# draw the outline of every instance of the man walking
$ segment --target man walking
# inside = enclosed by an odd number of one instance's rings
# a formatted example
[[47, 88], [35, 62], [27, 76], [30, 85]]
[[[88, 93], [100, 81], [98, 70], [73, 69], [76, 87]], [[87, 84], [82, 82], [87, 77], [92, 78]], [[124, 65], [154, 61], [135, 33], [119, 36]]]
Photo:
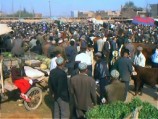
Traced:
[[69, 118], [70, 113], [69, 108], [69, 98], [68, 89], [67, 74], [62, 70], [64, 65], [63, 66], [64, 62], [64, 59], [62, 57], [58, 57], [56, 60], [57, 66], [55, 69], [51, 70], [48, 82], [49, 87], [51, 95], [52, 97], [54, 93], [54, 98], [53, 113], [54, 111], [53, 115], [54, 119], [59, 118], [57, 119], [65, 118]]

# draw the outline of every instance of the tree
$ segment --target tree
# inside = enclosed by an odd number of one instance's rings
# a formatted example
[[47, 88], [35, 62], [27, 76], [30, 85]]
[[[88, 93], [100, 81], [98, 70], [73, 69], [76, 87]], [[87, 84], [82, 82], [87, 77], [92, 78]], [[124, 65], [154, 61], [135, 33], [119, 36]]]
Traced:
[[35, 14], [28, 12], [25, 8], [22, 10], [20, 10], [13, 14], [7, 15], [9, 17], [33, 17], [34, 15]]
[[128, 2], [126, 2], [124, 6], [124, 8], [137, 8], [134, 3], [135, 2], [130, 1]]

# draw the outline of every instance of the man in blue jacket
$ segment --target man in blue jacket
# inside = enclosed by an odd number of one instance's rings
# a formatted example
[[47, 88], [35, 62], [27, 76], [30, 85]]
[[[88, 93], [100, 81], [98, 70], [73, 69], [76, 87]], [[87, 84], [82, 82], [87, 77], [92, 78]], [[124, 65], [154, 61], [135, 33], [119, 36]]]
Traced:
[[124, 97], [126, 100], [128, 89], [129, 91], [129, 87], [130, 77], [132, 73], [132, 62], [130, 58], [129, 57], [129, 50], [127, 49], [126, 48], [123, 52], [123, 56], [119, 59], [116, 61], [115, 68], [119, 71], [120, 75], [120, 78], [121, 82], [125, 83], [125, 97]]

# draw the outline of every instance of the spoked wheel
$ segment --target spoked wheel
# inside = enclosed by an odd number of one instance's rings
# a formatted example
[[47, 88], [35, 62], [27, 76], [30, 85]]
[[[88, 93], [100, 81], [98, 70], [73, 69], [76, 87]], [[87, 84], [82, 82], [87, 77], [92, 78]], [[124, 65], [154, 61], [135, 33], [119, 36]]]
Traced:
[[29, 98], [31, 101], [32, 102], [28, 102], [24, 101], [24, 105], [27, 110], [33, 110], [37, 109], [40, 105], [42, 101], [42, 90], [38, 87], [32, 87], [26, 94]]

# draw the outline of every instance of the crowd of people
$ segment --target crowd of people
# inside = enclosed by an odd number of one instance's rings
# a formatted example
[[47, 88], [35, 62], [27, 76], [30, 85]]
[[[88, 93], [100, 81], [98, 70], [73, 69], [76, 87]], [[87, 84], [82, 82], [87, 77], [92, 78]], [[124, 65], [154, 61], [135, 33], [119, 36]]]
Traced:
[[[158, 44], [158, 31], [157, 27], [144, 26], [140, 25], [135, 25], [128, 23], [105, 23], [102, 25], [97, 25], [89, 22], [85, 23], [64, 23], [62, 24], [58, 22], [50, 23], [27, 23], [17, 22], [15, 23], [8, 23], [8, 25], [12, 27], [14, 31], [8, 35], [1, 37], [1, 48], [5, 48], [6, 51], [11, 51], [13, 55], [18, 57], [24, 55], [27, 50], [51, 58], [50, 71], [48, 82], [50, 93], [52, 98], [54, 98], [53, 111], [53, 118], [68, 118], [70, 117], [85, 118], [86, 111], [92, 107], [97, 104], [97, 95], [99, 104], [106, 103], [110, 103], [118, 100], [125, 101], [127, 97], [127, 93], [129, 89], [130, 78], [134, 73], [133, 65], [138, 65], [145, 68], [146, 62], [146, 57], [142, 54], [143, 49], [140, 45], [135, 49], [131, 42], [138, 42], [151, 43]], [[152, 63], [152, 67], [158, 68], [158, 47], [156, 47], [151, 58]], [[110, 64], [114, 57], [114, 51], [118, 51], [116, 55], [120, 58], [117, 58], [113, 65]], [[96, 93], [97, 84], [99, 87], [99, 93]], [[65, 66], [68, 70], [67, 72], [63, 71]], [[22, 91], [21, 97], [27, 91]], [[125, 47], [124, 44], [128, 44]]]

